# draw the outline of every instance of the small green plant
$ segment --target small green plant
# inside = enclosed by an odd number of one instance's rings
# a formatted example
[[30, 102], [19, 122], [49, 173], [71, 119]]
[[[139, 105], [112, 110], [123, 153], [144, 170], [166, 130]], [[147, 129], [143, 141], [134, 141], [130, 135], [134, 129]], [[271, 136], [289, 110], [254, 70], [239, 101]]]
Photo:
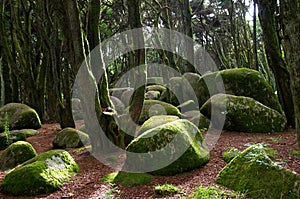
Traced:
[[293, 151], [292, 150], [291, 155], [295, 156], [299, 156], [300, 158], [300, 151]]
[[8, 115], [9, 114], [5, 113], [5, 116], [4, 121], [5, 119], [4, 126], [4, 131], [3, 133], [6, 139], [6, 143], [8, 147], [12, 142], [10, 138], [10, 132], [9, 128]]
[[118, 196], [121, 196], [121, 192], [116, 185], [111, 183], [111, 188], [106, 191], [105, 194], [105, 199], [111, 199], [118, 198]]
[[160, 185], [154, 186], [154, 190], [157, 195], [167, 196], [175, 194], [179, 192], [179, 189], [176, 187], [170, 184], [162, 184], [164, 185]]
[[197, 190], [188, 197], [190, 199], [221, 199], [230, 198], [241, 199], [245, 197], [245, 195], [237, 192], [226, 190], [223, 189], [218, 187], [211, 186], [207, 187], [202, 187], [204, 186], [200, 185]]
[[267, 139], [270, 140], [268, 141], [275, 143], [279, 143], [282, 139], [281, 138], [271, 137]]

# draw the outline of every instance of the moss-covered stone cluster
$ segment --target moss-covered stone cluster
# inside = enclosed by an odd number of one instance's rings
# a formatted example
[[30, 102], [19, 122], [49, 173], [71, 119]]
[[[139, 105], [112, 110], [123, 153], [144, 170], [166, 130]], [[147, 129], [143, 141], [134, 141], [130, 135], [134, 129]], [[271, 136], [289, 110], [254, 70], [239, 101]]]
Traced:
[[218, 83], [223, 84], [226, 94], [230, 94], [232, 95], [250, 97], [275, 110], [276, 110], [282, 114], [282, 110], [278, 98], [271, 87], [266, 81], [261, 73], [255, 70], [250, 69], [246, 68], [237, 68], [233, 69], [229, 69], [211, 73], [206, 74], [202, 76], [193, 76], [190, 74], [185, 74], [184, 76], [190, 83], [194, 91], [197, 96], [200, 108], [211, 96], [222, 92], [222, 87], [219, 86]]
[[79, 172], [79, 167], [68, 152], [61, 150], [51, 150], [53, 151], [48, 151], [25, 162], [12, 170], [3, 178], [2, 185], [3, 191], [8, 194], [19, 196], [31, 196], [35, 195], [48, 193], [52, 192], [56, 190], [60, 187], [66, 182], [70, 180], [71, 176]]
[[244, 150], [241, 154], [237, 156], [224, 167], [218, 175], [216, 181], [219, 184], [229, 188], [240, 192], [245, 193], [251, 198], [280, 199], [280, 198], [291, 199], [299, 198], [300, 190], [300, 175], [290, 170], [284, 168], [280, 166], [269, 158], [268, 153], [264, 146], [261, 144], [256, 144], [251, 146]]

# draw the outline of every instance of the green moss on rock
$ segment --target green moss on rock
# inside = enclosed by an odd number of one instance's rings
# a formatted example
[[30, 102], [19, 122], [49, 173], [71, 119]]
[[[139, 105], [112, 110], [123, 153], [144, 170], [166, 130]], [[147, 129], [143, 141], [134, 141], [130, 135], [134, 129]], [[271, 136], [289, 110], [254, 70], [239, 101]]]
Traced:
[[261, 144], [257, 144], [249, 147], [236, 157], [224, 167], [218, 175], [216, 181], [219, 184], [229, 188], [240, 192], [245, 193], [251, 198], [280, 199], [280, 198], [291, 199], [299, 198], [300, 188], [300, 175], [290, 170], [283, 168], [271, 160], [268, 156], [267, 152]]
[[[176, 120], [149, 130], [142, 134], [131, 142], [126, 149], [127, 151], [137, 153], [143, 153], [147, 155], [140, 158], [141, 164], [137, 165], [136, 160], [137, 159], [131, 160], [129, 156], [126, 160], [127, 165], [137, 168], [146, 162], [148, 168], [155, 168], [162, 161], [169, 160], [173, 157], [175, 159], [169, 162], [171, 163], [163, 168], [152, 169], [151, 174], [162, 175], [173, 175], [197, 168], [207, 163], [209, 159], [209, 153], [201, 134], [197, 127], [192, 123], [187, 120]], [[159, 159], [154, 159], [150, 152], [160, 151]]]
[[223, 155], [223, 160], [227, 163], [231, 162], [230, 161], [241, 153], [237, 148], [231, 147], [229, 148], [223, 152], [222, 157]]
[[[213, 96], [202, 106], [200, 110], [206, 117], [210, 118], [213, 117], [217, 119], [218, 115], [225, 114], [226, 117], [224, 126], [225, 130], [246, 132], [253, 133], [261, 133], [280, 132], [284, 130], [286, 126], [286, 119], [284, 115], [275, 110], [268, 107], [253, 99], [248, 97], [228, 95], [229, 94], [218, 94]], [[212, 105], [213, 105], [217, 115], [211, 115]], [[214, 122], [219, 122], [217, 121], [211, 121]]]
[[19, 129], [37, 129], [41, 127], [41, 122], [38, 115], [35, 110], [24, 104], [16, 103], [10, 103], [0, 108], [0, 132], [4, 131], [5, 117], [6, 113], [7, 115], [10, 130]]
[[140, 135], [147, 131], [151, 129], [167, 123], [172, 122], [179, 119], [179, 117], [178, 116], [166, 115], [162, 115], [158, 116], [154, 116], [150, 117], [147, 121], [145, 121], [139, 130], [138, 135]]
[[77, 148], [81, 147], [86, 144], [89, 143], [89, 136], [85, 133], [80, 131], [73, 128], [66, 128], [61, 131], [57, 133], [52, 143], [54, 148], [58, 148], [62, 149], [69, 148]]
[[152, 100], [150, 99], [157, 100], [160, 98], [160, 92], [158, 91], [148, 91], [145, 95], [145, 99], [149, 99]]
[[20, 165], [12, 170], [3, 178], [2, 185], [3, 191], [8, 194], [19, 196], [31, 196], [40, 194], [44, 194], [52, 192], [56, 190], [60, 187], [66, 182], [70, 180], [72, 175], [79, 172], [79, 167], [73, 159], [68, 152], [61, 150], [51, 150], [53, 151], [48, 151], [33, 158]]
[[143, 173], [136, 173], [120, 172], [116, 172], [114, 173], [108, 174], [103, 177], [102, 176], [102, 181], [112, 183], [116, 183], [123, 186], [130, 187], [144, 185], [150, 183], [153, 179], [153, 177], [151, 175]]
[[7, 148], [3, 151], [0, 157], [0, 169], [3, 170], [11, 169], [20, 164], [36, 156], [37, 156], [37, 154], [35, 150], [30, 143], [22, 141], [19, 141], [12, 144]]
[[139, 123], [140, 124], [144, 123], [147, 120], [152, 116], [159, 115], [174, 115], [180, 117], [181, 115], [179, 109], [172, 105], [161, 101], [155, 100], [145, 100], [144, 103], [142, 112], [140, 116]]
[[176, 186], [169, 184], [165, 184], [161, 185], [158, 185], [154, 187], [154, 191], [157, 195], [166, 196], [170, 196], [175, 194], [179, 192], [179, 190]]
[[161, 93], [165, 91], [166, 89], [166, 87], [162, 85], [149, 85], [151, 86], [147, 86], [146, 89], [147, 93], [149, 91], [159, 91]]
[[11, 133], [12, 135], [21, 133], [22, 134], [27, 138], [38, 134], [39, 132], [38, 130], [32, 129], [22, 129], [20, 130], [14, 130], [10, 131], [10, 135]]
[[[246, 68], [236, 68], [234, 69], [229, 69], [211, 73], [206, 74], [201, 77], [187, 78], [193, 88], [195, 93], [197, 96], [200, 108], [212, 95], [222, 92], [221, 91], [216, 83], [221, 77], [223, 82], [226, 93], [238, 96], [243, 96], [250, 97], [275, 110], [282, 113], [282, 109], [278, 100], [278, 98], [271, 87], [266, 81], [262, 74], [258, 71]], [[208, 85], [211, 89], [209, 94]]]

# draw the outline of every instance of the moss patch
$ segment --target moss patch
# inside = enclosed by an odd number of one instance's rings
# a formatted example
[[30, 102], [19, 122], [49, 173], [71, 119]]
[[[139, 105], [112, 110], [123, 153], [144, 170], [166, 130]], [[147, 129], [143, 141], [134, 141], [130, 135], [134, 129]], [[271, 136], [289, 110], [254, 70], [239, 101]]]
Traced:
[[37, 154], [35, 150], [30, 143], [22, 141], [18, 141], [18, 142], [11, 144], [8, 148], [4, 150], [0, 157], [0, 169], [3, 170], [11, 169], [18, 165], [19, 164], [23, 163], [28, 160], [36, 156], [37, 156]]
[[270, 159], [263, 145], [257, 144], [249, 147], [236, 157], [228, 164], [224, 167], [218, 175], [216, 181], [219, 184], [229, 188], [240, 192], [245, 193], [252, 198], [282, 198], [293, 199], [299, 197], [300, 189], [300, 175], [287, 169], [281, 167]]
[[89, 136], [85, 133], [75, 129], [71, 128], [66, 128], [64, 129], [58, 133], [56, 135], [52, 143], [54, 148], [58, 148], [62, 149], [67, 148], [77, 148], [81, 147], [89, 142]]
[[190, 111], [183, 113], [183, 116], [188, 120], [197, 126], [200, 130], [204, 130], [209, 128], [210, 122], [210, 120], [205, 117], [199, 110], [193, 110], [191, 111]]
[[227, 163], [231, 162], [230, 161], [241, 153], [237, 148], [231, 147], [229, 148], [223, 152], [222, 156], [224, 161]]
[[[254, 133], [259, 133], [280, 132], [284, 130], [286, 126], [286, 119], [282, 114], [275, 110], [270, 108], [251, 98], [247, 97], [230, 95], [226, 94], [218, 94], [213, 96], [202, 106], [200, 110], [205, 116], [209, 118], [213, 117], [216, 118], [222, 114], [226, 116], [224, 127], [226, 130], [247, 132]], [[212, 106], [214, 107], [216, 115], [212, 116], [211, 114]], [[219, 122], [217, 121], [211, 121], [214, 122]]]
[[140, 129], [138, 133], [138, 135], [140, 135], [148, 130], [150, 130], [151, 129], [167, 123], [172, 122], [179, 119], [179, 117], [177, 116], [165, 115], [162, 115], [158, 116], [154, 116], [149, 118], [148, 120], [144, 122]]
[[226, 190], [223, 188], [213, 186], [205, 187], [204, 187], [200, 185], [197, 190], [188, 197], [188, 199], [219, 199], [231, 198], [240, 199], [244, 199], [245, 197], [243, 194], [232, 191]]
[[108, 174], [103, 177], [102, 176], [102, 181], [106, 182], [115, 183], [124, 186], [130, 187], [142, 185], [150, 183], [153, 179], [153, 178], [151, 175], [143, 173], [136, 173], [120, 172], [116, 172], [114, 173]]
[[181, 114], [179, 110], [174, 106], [170, 104], [156, 100], [145, 100], [144, 103], [142, 112], [140, 116], [139, 123], [140, 124], [144, 123], [147, 120], [152, 116], [159, 115], [170, 115], [181, 116]]
[[160, 185], [154, 186], [154, 191], [157, 195], [166, 196], [170, 196], [175, 194], [179, 192], [179, 189], [173, 185], [169, 184], [162, 184], [164, 185]]
[[[194, 90], [197, 96], [200, 107], [213, 95], [221, 92], [218, 87], [216, 83], [218, 79], [222, 78], [225, 90], [226, 93], [238, 96], [243, 96], [250, 97], [275, 110], [282, 113], [282, 109], [278, 100], [278, 98], [271, 87], [266, 81], [261, 73], [257, 71], [246, 68], [237, 68], [233, 69], [229, 69], [212, 73], [206, 74], [201, 77], [187, 78]], [[209, 85], [211, 93], [209, 93], [208, 87]]]
[[60, 187], [66, 182], [70, 180], [71, 176], [75, 173], [79, 172], [79, 167], [73, 159], [68, 152], [61, 150], [52, 150], [44, 153], [29, 160], [12, 170], [3, 178], [2, 187], [5, 193], [18, 196], [33, 195], [43, 194], [52, 192], [56, 190]]

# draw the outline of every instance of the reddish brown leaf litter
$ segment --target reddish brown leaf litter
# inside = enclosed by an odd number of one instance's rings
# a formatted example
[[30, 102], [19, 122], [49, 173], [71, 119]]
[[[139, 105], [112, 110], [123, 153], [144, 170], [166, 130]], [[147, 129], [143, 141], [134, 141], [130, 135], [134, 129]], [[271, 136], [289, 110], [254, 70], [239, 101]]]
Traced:
[[[262, 142], [277, 150], [278, 154], [276, 161], [285, 163], [282, 165], [300, 174], [300, 158], [296, 156], [291, 155], [291, 152], [299, 149], [297, 145], [296, 135], [294, 130], [290, 130], [286, 132], [269, 134], [254, 134], [231, 132], [223, 132], [218, 141], [210, 153], [211, 158], [208, 164], [200, 168], [193, 171], [173, 176], [166, 177], [160, 176], [154, 176], [154, 180], [150, 184], [136, 187], [124, 187], [102, 182], [100, 178], [114, 170], [104, 165], [88, 153], [84, 151], [80, 152], [76, 149], [69, 151], [81, 168], [81, 172], [73, 177], [71, 181], [67, 183], [59, 190], [51, 194], [38, 196], [34, 198], [60, 199], [98, 199], [111, 198], [114, 194], [114, 198], [129, 199], [156, 198], [161, 198], [155, 195], [153, 188], [155, 185], [168, 183], [177, 186], [181, 191], [181, 193], [168, 198], [178, 198], [187, 196], [192, 192], [200, 185], [206, 186], [215, 185], [215, 180], [218, 173], [226, 164], [222, 158], [222, 152], [229, 147], [235, 147], [241, 149], [245, 149], [247, 144]], [[60, 130], [58, 124], [46, 124], [39, 130], [40, 134], [27, 139], [39, 153], [52, 149], [52, 140], [57, 132]], [[14, 199], [19, 198], [32, 198], [34, 197], [12, 197], [0, 192], [0, 198]], [[6, 172], [0, 172], [0, 182], [1, 182]]]

